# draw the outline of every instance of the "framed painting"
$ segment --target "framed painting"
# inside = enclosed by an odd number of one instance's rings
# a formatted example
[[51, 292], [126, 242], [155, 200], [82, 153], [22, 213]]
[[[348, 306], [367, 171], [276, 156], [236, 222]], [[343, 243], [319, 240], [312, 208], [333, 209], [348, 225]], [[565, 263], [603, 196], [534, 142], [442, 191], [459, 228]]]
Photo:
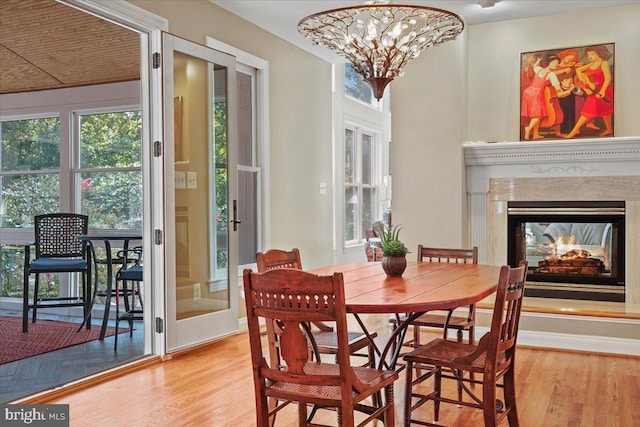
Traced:
[[520, 82], [520, 141], [545, 140], [610, 137], [614, 137], [614, 43], [601, 44], [521, 53], [520, 58], [521, 71]]

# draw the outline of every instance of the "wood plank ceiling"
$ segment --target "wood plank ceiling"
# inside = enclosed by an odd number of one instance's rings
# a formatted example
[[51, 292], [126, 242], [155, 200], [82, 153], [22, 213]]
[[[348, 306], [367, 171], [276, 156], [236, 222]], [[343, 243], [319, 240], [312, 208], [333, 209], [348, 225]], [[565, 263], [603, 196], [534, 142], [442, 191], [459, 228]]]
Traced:
[[128, 81], [140, 79], [140, 39], [138, 33], [52, 0], [0, 0], [0, 94], [24, 92]]

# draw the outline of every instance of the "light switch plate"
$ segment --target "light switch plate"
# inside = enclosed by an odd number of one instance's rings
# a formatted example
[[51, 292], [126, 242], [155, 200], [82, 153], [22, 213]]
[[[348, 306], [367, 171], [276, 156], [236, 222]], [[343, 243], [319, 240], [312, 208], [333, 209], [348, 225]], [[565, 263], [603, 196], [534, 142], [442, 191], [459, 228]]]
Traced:
[[187, 173], [187, 188], [190, 189], [196, 189], [197, 187], [197, 176], [196, 172], [190, 172], [192, 171], [188, 172]]
[[184, 171], [175, 171], [175, 189], [185, 189], [186, 187], [186, 175]]

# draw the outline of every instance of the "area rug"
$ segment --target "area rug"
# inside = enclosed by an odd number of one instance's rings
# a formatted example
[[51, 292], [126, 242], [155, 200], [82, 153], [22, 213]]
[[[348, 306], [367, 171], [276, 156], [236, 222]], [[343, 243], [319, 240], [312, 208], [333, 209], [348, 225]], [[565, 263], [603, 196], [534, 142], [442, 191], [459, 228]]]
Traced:
[[[98, 339], [100, 332], [100, 326], [94, 324], [90, 330], [84, 328], [76, 332], [80, 324], [38, 319], [34, 325], [29, 318], [29, 330], [25, 335], [22, 331], [22, 317], [0, 316], [0, 365], [22, 359]], [[115, 334], [115, 328], [108, 327], [105, 336], [111, 336]], [[129, 328], [119, 328], [118, 332], [128, 332]]]

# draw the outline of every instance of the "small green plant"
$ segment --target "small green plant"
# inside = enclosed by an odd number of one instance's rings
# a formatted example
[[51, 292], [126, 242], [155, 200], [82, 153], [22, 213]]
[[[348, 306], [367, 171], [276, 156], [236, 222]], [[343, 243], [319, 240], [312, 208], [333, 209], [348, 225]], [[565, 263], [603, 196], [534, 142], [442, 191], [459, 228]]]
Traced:
[[381, 225], [383, 226], [376, 227], [375, 231], [381, 241], [381, 249], [384, 255], [393, 255], [391, 256], [405, 255], [409, 252], [408, 248], [399, 239], [399, 233], [401, 229], [400, 225], [388, 226]]

